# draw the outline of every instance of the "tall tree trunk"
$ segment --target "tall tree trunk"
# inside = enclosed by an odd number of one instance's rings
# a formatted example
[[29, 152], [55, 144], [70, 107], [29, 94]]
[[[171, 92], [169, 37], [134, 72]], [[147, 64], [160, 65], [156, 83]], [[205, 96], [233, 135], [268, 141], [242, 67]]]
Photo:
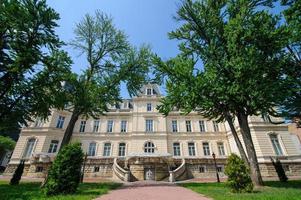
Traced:
[[60, 149], [69, 143], [71, 139], [73, 132], [73, 131], [75, 124], [77, 121], [80, 115], [80, 111], [79, 113], [75, 108], [74, 111], [72, 113], [71, 118], [66, 129], [64, 133], [64, 135], [61, 145]]
[[228, 124], [230, 126], [231, 132], [233, 136], [237, 146], [240, 154], [242, 158], [248, 166], [249, 165], [250, 165], [246, 154], [242, 144], [239, 138], [235, 127], [231, 117], [229, 115], [225, 115], [227, 116], [225, 117]]
[[237, 116], [240, 127], [241, 132], [244, 142], [248, 156], [250, 167], [251, 173], [251, 177], [254, 185], [257, 186], [263, 186], [263, 182], [260, 171], [256, 153], [252, 139], [250, 129], [248, 123], [248, 117], [247, 115], [243, 113], [238, 113]]

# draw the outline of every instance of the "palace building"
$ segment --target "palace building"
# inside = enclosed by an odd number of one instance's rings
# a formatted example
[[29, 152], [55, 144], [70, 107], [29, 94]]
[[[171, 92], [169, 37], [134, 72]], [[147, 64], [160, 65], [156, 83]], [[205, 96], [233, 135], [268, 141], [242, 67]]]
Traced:
[[[141, 89], [140, 94], [131, 99], [125, 100], [118, 106], [111, 106], [109, 111], [98, 119], [88, 118], [82, 118], [78, 120], [74, 128], [72, 140], [81, 142], [83, 151], [87, 153], [84, 170], [85, 177], [93, 177], [103, 179], [119, 179], [125, 181], [147, 180], [170, 181], [184, 180], [191, 178], [211, 178], [216, 177], [216, 170], [224, 178], [224, 170], [227, 156], [233, 153], [239, 153], [229, 128], [226, 123], [218, 123], [213, 120], [206, 119], [195, 112], [183, 116], [179, 111], [173, 111], [166, 118], [156, 110], [162, 96], [157, 85], [148, 84]], [[38, 119], [22, 129], [20, 136], [5, 173], [8, 175], [13, 173], [21, 159], [25, 159], [26, 163], [23, 175], [33, 177], [44, 177], [59, 148], [66, 128], [71, 115], [68, 111], [58, 110], [53, 110], [47, 121], [42, 121]], [[276, 172], [271, 162], [271, 158], [279, 158], [288, 176], [301, 176], [301, 155], [300, 142], [295, 135], [289, 133], [287, 124], [270, 124], [257, 115], [248, 119], [259, 163], [261, 172], [264, 177], [277, 176]], [[238, 133], [240, 132], [237, 122], [236, 124]], [[216, 165], [213, 158], [214, 153]]]

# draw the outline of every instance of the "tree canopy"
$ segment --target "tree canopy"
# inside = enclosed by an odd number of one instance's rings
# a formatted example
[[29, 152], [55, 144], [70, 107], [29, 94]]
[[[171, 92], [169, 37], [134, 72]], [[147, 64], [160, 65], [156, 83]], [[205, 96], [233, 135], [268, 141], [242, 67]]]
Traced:
[[49, 109], [53, 107], [63, 107], [64, 103], [64, 93], [61, 86], [61, 81], [65, 80], [70, 74], [70, 67], [71, 61], [66, 52], [59, 49], [63, 44], [55, 33], [55, 29], [57, 25], [56, 21], [59, 19], [59, 15], [52, 8], [48, 7], [45, 0], [5, 0], [0, 2], [0, 106], [0, 130], [12, 127], [16, 127], [16, 124], [24, 124], [34, 116], [40, 116], [45, 119], [49, 114]]
[[151, 52], [148, 46], [143, 45], [138, 49], [130, 45], [127, 37], [123, 31], [117, 29], [113, 23], [113, 19], [108, 15], [97, 10], [93, 16], [88, 14], [76, 25], [75, 32], [75, 39], [71, 42], [71, 46], [80, 51], [87, 61], [88, 66], [81, 74], [74, 77], [73, 81], [66, 83], [67, 87], [70, 91], [69, 106], [68, 110], [72, 112], [71, 119], [66, 130], [62, 145], [67, 144], [70, 140], [74, 126], [78, 118], [83, 116], [97, 118], [108, 110], [108, 105], [115, 105], [121, 101], [120, 90], [121, 83], [125, 83], [130, 95], [134, 95], [148, 79], [147, 77], [151, 63]]
[[[154, 58], [158, 70], [157, 75], [166, 76], [167, 96], [163, 100], [163, 105], [159, 106], [160, 111], [166, 114], [176, 106], [186, 113], [196, 110], [206, 117], [218, 119], [220, 121], [226, 120], [231, 123], [237, 117], [247, 153], [252, 175], [252, 179], [255, 185], [261, 185], [262, 183], [256, 155], [248, 123], [248, 116], [253, 115], [267, 114], [275, 116], [280, 115], [276, 107], [282, 104], [285, 99], [292, 94], [290, 74], [293, 70], [287, 63], [288, 57], [285, 49], [288, 43], [288, 27], [279, 23], [280, 17], [269, 12], [267, 8], [273, 6], [273, 1], [265, 0], [256, 1], [242, 0], [238, 1], [224, 0], [219, 1], [211, 0], [194, 1], [190, 0], [185, 0], [177, 12], [176, 19], [181, 22], [181, 26], [168, 34], [171, 39], [180, 40], [179, 47], [181, 52], [177, 57], [165, 62], [158, 58]], [[199, 66], [202, 61], [204, 69]]]

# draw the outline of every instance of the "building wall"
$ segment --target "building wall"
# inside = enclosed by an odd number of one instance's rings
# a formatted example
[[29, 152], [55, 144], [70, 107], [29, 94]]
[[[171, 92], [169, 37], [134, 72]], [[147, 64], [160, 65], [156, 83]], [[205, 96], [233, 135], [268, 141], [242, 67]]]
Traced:
[[[77, 122], [73, 131], [72, 141], [77, 141], [81, 142], [83, 151], [88, 152], [90, 142], [96, 142], [96, 155], [92, 158], [103, 158], [107, 159], [118, 156], [118, 147], [121, 142], [126, 143], [126, 155], [140, 154], [144, 154], [144, 144], [149, 141], [154, 143], [155, 147], [155, 154], [162, 155], [173, 154], [173, 142], [180, 142], [181, 155], [173, 158], [200, 159], [212, 159], [212, 153], [215, 153], [218, 159], [224, 159], [231, 153], [238, 153], [238, 150], [227, 123], [218, 123], [219, 131], [214, 131], [213, 121], [206, 119], [194, 112], [187, 115], [182, 115], [177, 111], [171, 112], [169, 116], [165, 117], [156, 110], [161, 98], [160, 94], [154, 95], [146, 95], [143, 93], [136, 97], [125, 102], [132, 104], [132, 108], [127, 107], [119, 109], [113, 108], [105, 115], [99, 117], [100, 124], [97, 132], [93, 132], [93, 127], [95, 119], [81, 117]], [[52, 140], [59, 140], [59, 146], [66, 128], [70, 119], [70, 113], [66, 111], [61, 111], [53, 110], [50, 116], [44, 123], [40, 123], [36, 128], [36, 122], [30, 123], [29, 127], [23, 128], [17, 143], [10, 162], [11, 166], [17, 164], [23, 157], [27, 142], [31, 138], [36, 138], [36, 142], [33, 149], [33, 154], [40, 153], [47, 153]], [[276, 156], [270, 139], [269, 134], [273, 133], [277, 134], [284, 153], [282, 157], [286, 157], [287, 162], [294, 163], [294, 162], [301, 163], [301, 151], [294, 141], [294, 137], [288, 132], [288, 126], [284, 124], [275, 125], [265, 122], [261, 117], [253, 116], [249, 118], [252, 137], [256, 152], [260, 163], [270, 162], [270, 156]], [[199, 166], [205, 163], [192, 163], [188, 166], [194, 176], [202, 176], [203, 174], [198, 172]], [[103, 157], [103, 153], [104, 143], [111, 142], [111, 154], [108, 158]], [[150, 133], [145, 130], [145, 119], [152, 119], [154, 131]], [[195, 142], [196, 156], [189, 156], [188, 151], [188, 142]], [[203, 142], [208, 142], [210, 149], [210, 155], [205, 156], [203, 149]], [[64, 124], [62, 129], [56, 127], [59, 116], [65, 116]], [[219, 155], [217, 143], [224, 143], [225, 156]], [[127, 133], [121, 133], [121, 120], [127, 120]], [[113, 120], [113, 130], [110, 134], [107, 131], [108, 120]], [[177, 120], [178, 132], [172, 132], [172, 120]], [[191, 120], [192, 132], [186, 132], [186, 120]], [[80, 124], [82, 120], [86, 121], [85, 132], [79, 132], [80, 128]], [[204, 121], [206, 132], [200, 132], [199, 120]], [[112, 165], [101, 164], [101, 168], [111, 169]], [[152, 107], [152, 111], [147, 111], [147, 103], [151, 103]], [[235, 125], [239, 134], [240, 132], [237, 121], [235, 121]], [[90, 173], [94, 165], [90, 163], [89, 167]], [[29, 167], [28, 169], [32, 174], [34, 171]], [[239, 136], [243, 144], [241, 135]], [[198, 162], [204, 162], [199, 160]]]

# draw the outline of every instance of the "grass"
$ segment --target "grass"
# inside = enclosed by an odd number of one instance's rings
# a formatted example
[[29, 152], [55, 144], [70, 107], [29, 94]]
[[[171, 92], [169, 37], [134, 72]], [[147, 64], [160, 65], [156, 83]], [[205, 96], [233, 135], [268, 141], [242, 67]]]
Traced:
[[20, 185], [16, 186], [10, 186], [7, 181], [0, 181], [0, 199], [3, 200], [40, 200], [44, 199], [51, 200], [89, 200], [99, 196], [105, 194], [109, 191], [117, 188], [121, 186], [121, 184], [115, 183], [86, 183], [80, 184], [78, 190], [75, 194], [71, 195], [61, 195], [49, 197], [45, 196], [40, 189], [40, 183], [36, 183], [24, 182], [20, 183]]
[[293, 200], [301, 200], [301, 180], [296, 181], [288, 181], [287, 183], [283, 183], [274, 181], [265, 182], [265, 186], [259, 189], [257, 189], [252, 193], [241, 193], [237, 194], [231, 193], [229, 188], [227, 187], [226, 183], [184, 183], [179, 185], [190, 189], [196, 192], [212, 198], [216, 200], [282, 200], [286, 199]]

